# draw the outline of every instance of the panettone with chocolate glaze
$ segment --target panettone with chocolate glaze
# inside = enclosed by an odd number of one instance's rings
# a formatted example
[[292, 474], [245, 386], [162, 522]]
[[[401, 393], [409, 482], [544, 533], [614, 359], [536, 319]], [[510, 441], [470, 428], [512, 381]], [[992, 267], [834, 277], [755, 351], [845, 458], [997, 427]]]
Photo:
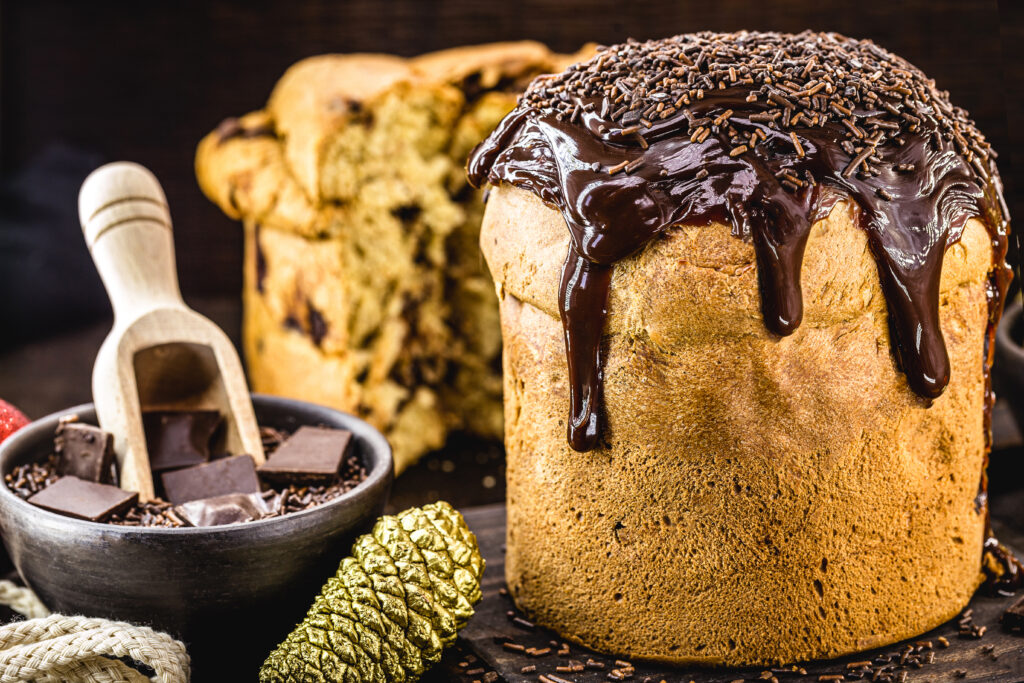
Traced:
[[492, 185], [480, 241], [497, 286], [504, 343], [505, 437], [508, 456], [507, 580], [515, 602], [538, 622], [599, 651], [680, 663], [759, 664], [836, 656], [911, 637], [956, 616], [981, 582], [983, 546], [988, 538], [984, 475], [989, 433], [991, 341], [1010, 275], [1005, 262], [1008, 224], [993, 152], [966, 114], [915, 67], [870, 42], [810, 32], [698, 34], [610, 47], [559, 74], [534, 80], [515, 109], [469, 159], [471, 180]]
[[462, 170], [468, 153], [514, 105], [517, 95], [536, 74], [562, 69], [570, 61], [533, 42], [518, 42], [459, 48], [410, 59], [370, 54], [319, 56], [297, 63], [281, 78], [264, 110], [224, 122], [200, 143], [195, 166], [202, 190], [228, 214], [245, 225], [244, 345], [254, 390], [306, 399], [359, 414], [384, 431], [393, 445], [399, 471], [427, 450], [441, 446], [451, 428], [493, 437], [501, 436], [500, 333], [493, 285], [479, 256], [478, 233], [483, 207], [479, 192], [468, 185]]

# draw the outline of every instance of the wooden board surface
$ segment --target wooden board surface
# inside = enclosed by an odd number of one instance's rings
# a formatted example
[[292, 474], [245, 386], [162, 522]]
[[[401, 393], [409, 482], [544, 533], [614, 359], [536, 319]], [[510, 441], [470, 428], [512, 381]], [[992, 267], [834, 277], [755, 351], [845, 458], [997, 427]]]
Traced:
[[[502, 679], [512, 682], [537, 681], [539, 674], [549, 674], [574, 683], [606, 683], [616, 658], [598, 655], [575, 645], [569, 645], [569, 656], [558, 656], [554, 650], [545, 656], [534, 658], [505, 649], [500, 640], [508, 638], [527, 647], [546, 648], [558, 636], [539, 628], [531, 630], [513, 624], [506, 612], [515, 608], [510, 599], [501, 594], [504, 583], [505, 508], [502, 504], [463, 510], [466, 520], [477, 536], [487, 564], [483, 587], [483, 598], [474, 617], [460, 635], [460, 648], [445, 660], [445, 669], [463, 680], [494, 680], [493, 670]], [[999, 626], [999, 616], [1017, 598], [994, 598], [977, 595], [971, 602], [974, 624], [987, 627], [981, 639], [960, 639], [956, 619], [915, 639], [864, 653], [825, 662], [802, 664], [807, 676], [775, 672], [780, 683], [791, 680], [817, 681], [821, 675], [844, 674], [847, 680], [855, 680], [846, 668], [849, 663], [873, 659], [880, 655], [899, 655], [907, 646], [930, 641], [933, 648], [920, 647], [920, 660], [935, 659], [917, 668], [907, 666], [895, 670], [906, 671], [906, 682], [977, 681], [1006, 683], [1024, 681], [1024, 636], [1007, 633]], [[728, 683], [739, 680], [767, 680], [759, 678], [765, 669], [718, 669], [676, 668], [632, 662], [636, 669], [630, 682], [642, 683], [649, 677], [652, 682]], [[571, 660], [586, 663], [589, 658], [605, 664], [605, 670], [587, 670], [580, 673], [558, 672], [555, 667], [566, 666]], [[521, 667], [535, 664], [537, 672], [521, 673]], [[949, 647], [940, 646], [939, 637], [947, 638]]]
[[[504, 654], [493, 646], [493, 635], [511, 635], [524, 642], [545, 643], [547, 636], [536, 637], [509, 625], [505, 612], [511, 606], [497, 593], [503, 583], [504, 506], [474, 507], [504, 500], [504, 455], [500, 445], [463, 437], [424, 458], [395, 481], [389, 506], [391, 512], [443, 498], [462, 510], [479, 536], [489, 565], [485, 578], [485, 597], [458, 648], [446, 654], [443, 664], [427, 674], [421, 683], [431, 683], [452, 680], [454, 673], [460, 681], [484, 680], [481, 673], [467, 676], [458, 672], [480, 668], [478, 651], [496, 665]], [[81, 331], [70, 332], [46, 341], [0, 353], [0, 396], [14, 403], [34, 417], [90, 400], [89, 379], [95, 354], [110, 326], [104, 321]], [[1005, 405], [998, 405], [993, 417], [994, 451], [990, 467], [990, 504], [995, 532], [1008, 545], [1024, 550], [1024, 451], [1020, 444], [1020, 435]], [[1024, 681], [1020, 651], [1024, 646], [1024, 638], [1008, 639], [1010, 650], [991, 663], [982, 662], [976, 670], [973, 663], [959, 665], [971, 673], [962, 680], [952, 675], [958, 666], [929, 666], [910, 674], [909, 681]], [[192, 301], [196, 308], [237, 338], [240, 314], [239, 301], [235, 297]], [[708, 672], [680, 669], [665, 674], [667, 683], [694, 681], [698, 683], [737, 680], [742, 672]], [[980, 641], [954, 641], [952, 648], [935, 652], [940, 663], [962, 651], [981, 659], [980, 648], [1003, 636], [992, 630]], [[517, 673], [524, 663], [512, 656], [504, 662], [507, 680], [536, 680]], [[552, 670], [560, 663], [553, 657], [536, 660], [539, 671]], [[604, 676], [563, 676], [575, 683], [604, 680]], [[0, 606], [0, 624], [15, 616]], [[0, 575], [11, 569], [0, 551]], [[477, 659], [472, 666], [458, 667], [469, 655]], [[992, 620], [1003, 606], [997, 603], [991, 611]], [[644, 674], [629, 683], [643, 683]], [[578, 660], [578, 648], [573, 648], [573, 658]]]

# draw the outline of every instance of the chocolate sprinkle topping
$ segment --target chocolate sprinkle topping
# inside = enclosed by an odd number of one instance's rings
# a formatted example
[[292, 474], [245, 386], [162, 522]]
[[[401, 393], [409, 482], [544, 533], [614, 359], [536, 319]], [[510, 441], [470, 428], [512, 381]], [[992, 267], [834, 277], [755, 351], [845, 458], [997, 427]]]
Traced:
[[790, 335], [802, 321], [801, 265], [809, 229], [843, 198], [854, 203], [876, 261], [888, 308], [893, 353], [912, 390], [926, 399], [939, 397], [949, 380], [949, 362], [938, 319], [939, 280], [945, 248], [959, 240], [968, 218], [981, 218], [992, 237], [993, 265], [989, 286], [989, 328], [983, 344], [987, 387], [993, 336], [1011, 274], [1005, 262], [1008, 216], [992, 149], [970, 119], [916, 67], [876, 45], [830, 33], [703, 33], [602, 48], [594, 58], [533, 82], [516, 108], [472, 154], [467, 171], [474, 185], [505, 182], [531, 191], [562, 212], [572, 236], [558, 293], [567, 349], [571, 397], [568, 439], [581, 452], [597, 447], [601, 432], [602, 335], [613, 266], [674, 225], [724, 223], [755, 246], [763, 314], [768, 330], [777, 335]]

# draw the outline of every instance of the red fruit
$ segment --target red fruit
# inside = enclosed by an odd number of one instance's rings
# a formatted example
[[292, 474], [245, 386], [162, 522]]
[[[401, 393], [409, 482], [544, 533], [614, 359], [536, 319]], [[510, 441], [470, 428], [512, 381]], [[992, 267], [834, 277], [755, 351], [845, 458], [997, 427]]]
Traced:
[[29, 423], [29, 419], [19, 410], [7, 402], [0, 399], [0, 442], [3, 442], [6, 438], [19, 429]]

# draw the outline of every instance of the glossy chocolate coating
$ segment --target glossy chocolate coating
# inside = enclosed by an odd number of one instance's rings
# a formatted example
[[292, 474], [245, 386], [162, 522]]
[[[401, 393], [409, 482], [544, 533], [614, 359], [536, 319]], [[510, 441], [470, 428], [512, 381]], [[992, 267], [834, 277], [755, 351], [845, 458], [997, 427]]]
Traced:
[[[606, 316], [612, 266], [676, 224], [730, 223], [736, 236], [754, 242], [764, 319], [769, 331], [780, 336], [792, 333], [803, 320], [799, 273], [810, 225], [826, 216], [839, 199], [848, 198], [859, 210], [859, 225], [867, 232], [888, 307], [894, 355], [912, 390], [927, 400], [940, 396], [949, 379], [949, 362], [938, 320], [938, 287], [945, 248], [959, 240], [967, 220], [975, 216], [984, 222], [992, 238], [994, 266], [989, 290], [990, 328], [984, 341], [986, 358], [1009, 278], [1005, 260], [1008, 227], [999, 178], [990, 159], [984, 179], [947, 138], [925, 128], [886, 153], [889, 164], [875, 177], [844, 173], [855, 157], [841, 145], [848, 133], [839, 121], [794, 130], [802, 149], [799, 155], [788, 133], [757, 119], [766, 107], [748, 99], [751, 88], [733, 88], [713, 92], [676, 115], [654, 123], [643, 132], [644, 142], [624, 133], [621, 124], [600, 116], [594, 102], [580, 102], [591, 109], [574, 122], [522, 104], [471, 155], [468, 171], [474, 185], [506, 183], [529, 190], [561, 212], [572, 235], [559, 290], [560, 313], [564, 324], [571, 393], [569, 443], [580, 452], [596, 448], [600, 436], [601, 336]], [[692, 118], [710, 116], [732, 109], [730, 123], [745, 134], [758, 132], [764, 141], [751, 150], [737, 152], [716, 133], [696, 142], [686, 135]], [[815, 179], [795, 191], [780, 184], [779, 174], [788, 168], [796, 176]], [[628, 171], [609, 172], [627, 163]]]

